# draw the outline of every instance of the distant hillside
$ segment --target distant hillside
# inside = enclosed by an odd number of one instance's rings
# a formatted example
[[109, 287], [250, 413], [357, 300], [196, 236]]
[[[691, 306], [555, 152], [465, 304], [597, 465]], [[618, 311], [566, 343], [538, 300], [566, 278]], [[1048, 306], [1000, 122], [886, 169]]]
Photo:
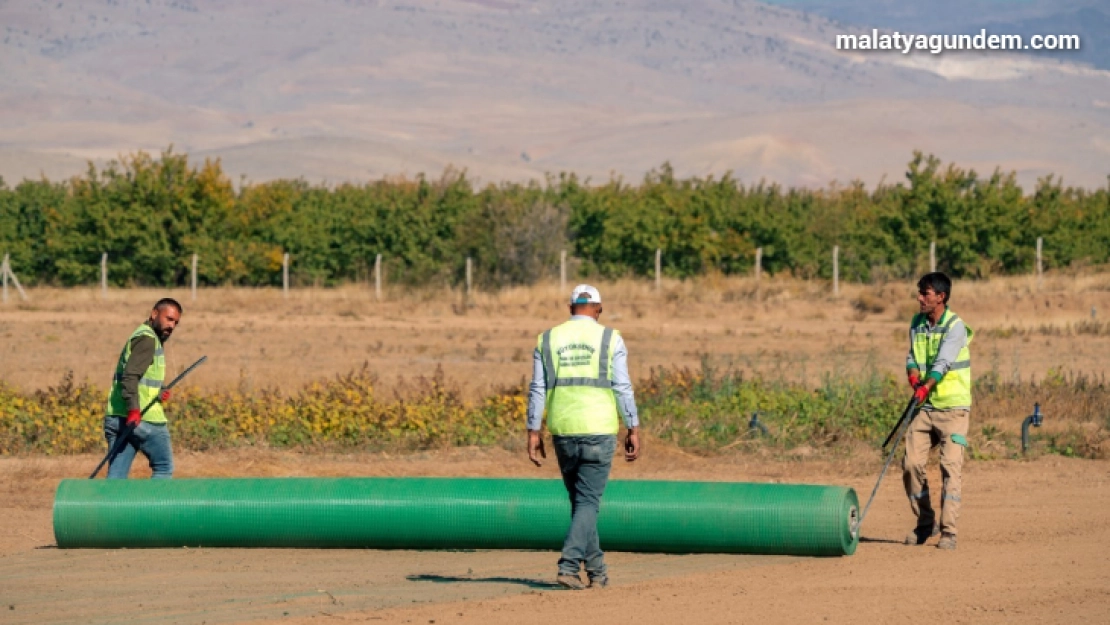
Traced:
[[902, 0], [775, 0], [775, 4], [796, 9], [855, 26], [874, 27], [917, 33], [978, 33], [981, 29], [1000, 34], [1019, 34], [1026, 38], [1040, 34], [1075, 34], [1081, 37], [1082, 49], [1072, 52], [1042, 52], [1039, 56], [1086, 64], [1099, 69], [1110, 70], [1110, 4], [1102, 0], [935, 0], [929, 2], [906, 2]]
[[748, 1], [458, 0], [270, 0], [258, 3], [176, 0], [110, 0], [93, 4], [71, 0], [0, 1], [0, 174], [9, 182], [44, 172], [53, 177], [82, 172], [84, 159], [103, 160], [140, 149], [158, 151], [170, 144], [192, 155], [222, 157], [226, 171], [255, 180], [302, 176], [313, 181], [365, 180], [391, 174], [433, 173], [454, 164], [484, 181], [529, 179], [568, 169], [605, 180], [613, 173], [636, 177], [668, 160], [680, 176], [732, 170], [743, 179], [768, 178], [788, 184], [823, 185], [833, 179], [899, 177], [910, 150], [920, 149], [980, 170], [1015, 169], [1025, 185], [1048, 173], [1062, 174], [1070, 184], [1104, 185], [1110, 156], [1110, 72], [1029, 55], [922, 55], [837, 53], [834, 35], [852, 28], [810, 13]]

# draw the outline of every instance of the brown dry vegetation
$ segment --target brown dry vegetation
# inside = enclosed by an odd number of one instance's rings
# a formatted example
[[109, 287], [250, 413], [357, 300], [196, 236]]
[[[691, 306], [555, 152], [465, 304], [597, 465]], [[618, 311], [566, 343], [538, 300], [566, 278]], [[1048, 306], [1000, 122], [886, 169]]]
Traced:
[[[298, 389], [307, 381], [349, 372], [366, 364], [388, 386], [402, 377], [429, 375], [439, 366], [468, 392], [480, 393], [492, 386], [514, 384], [529, 375], [536, 334], [566, 317], [565, 295], [553, 284], [472, 294], [467, 304], [459, 291], [389, 287], [381, 303], [365, 285], [292, 291], [287, 299], [273, 289], [203, 289], [193, 303], [187, 292], [150, 289], [110, 290], [106, 302], [95, 289], [33, 289], [28, 303], [13, 301], [0, 307], [0, 380], [27, 391], [55, 384], [71, 369], [78, 380], [106, 386], [123, 340], [159, 296], [179, 297], [186, 309], [182, 324], [167, 348], [170, 369], [177, 372], [204, 353], [210, 360], [189, 382], [204, 389]], [[831, 297], [828, 283], [777, 278], [762, 281], [711, 276], [687, 281], [665, 281], [658, 293], [649, 282], [628, 280], [599, 284], [606, 301], [603, 322], [622, 330], [629, 346], [633, 378], [642, 378], [657, 366], [696, 366], [706, 354], [714, 364], [810, 383], [832, 370], [856, 370], [866, 365], [900, 375], [906, 348], [905, 328], [916, 307], [912, 284], [842, 285], [840, 298]], [[1110, 312], [1110, 274], [1048, 276], [1039, 288], [1031, 277], [956, 283], [952, 307], [978, 332], [973, 347], [976, 376], [994, 372], [1004, 379], [1043, 378], [1050, 369], [1073, 370], [1096, 376], [1105, 375], [1110, 338], [1102, 322]]]
[[[475, 294], [466, 301], [460, 292], [392, 288], [380, 304], [362, 284], [344, 288], [294, 290], [287, 299], [272, 290], [222, 289], [200, 291], [198, 302], [186, 301], [186, 317], [168, 348], [170, 370], [178, 370], [203, 353], [211, 357], [179, 395], [178, 414], [177, 445], [197, 450], [243, 445], [401, 448], [503, 443], [523, 418], [521, 383], [530, 373], [535, 334], [567, 315], [560, 291], [552, 285]], [[900, 377], [906, 348], [906, 321], [916, 308], [911, 284], [845, 285], [839, 297], [830, 297], [828, 284], [811, 281], [710, 278], [665, 283], [659, 292], [650, 284], [631, 280], [600, 285], [607, 299], [604, 321], [622, 329], [632, 352], [633, 377], [638, 380], [650, 432], [687, 450], [762, 451], [792, 457], [827, 452], [850, 454], [855, 445], [880, 439], [898, 409], [901, 385], [844, 384], [852, 380], [875, 380], [874, 371]], [[1110, 275], [1049, 276], [1039, 287], [1031, 278], [957, 283], [954, 306], [977, 332], [973, 348], [977, 383], [975, 421], [970, 437], [976, 458], [1006, 458], [1018, 453], [1020, 422], [1039, 401], [1048, 415], [1038, 443], [1051, 452], [1097, 458], [1110, 454], [1110, 425], [1103, 353], [1110, 338], [1098, 311], [1110, 303]], [[90, 289], [32, 291], [32, 302], [0, 308], [0, 354], [0, 382], [28, 391], [58, 384], [68, 370], [92, 384], [75, 404], [67, 391], [49, 391], [54, 403], [32, 400], [0, 449], [22, 453], [90, 451], [99, 447], [97, 400], [121, 342], [160, 291], [111, 291], [106, 302]], [[401, 417], [391, 402], [398, 398], [429, 405], [421, 414], [447, 429], [437, 434], [420, 429], [417, 443], [382, 438], [364, 427], [367, 414], [343, 403], [353, 389], [390, 423]], [[752, 374], [791, 390], [733, 394], [728, 372]], [[755, 409], [768, 412], [774, 441], [750, 438], [745, 414]], [[419, 379], [444, 371], [443, 397]], [[8, 391], [0, 405], [19, 406], [19, 397]], [[667, 368], [665, 387], [652, 373]], [[319, 402], [321, 392], [339, 403]], [[336, 380], [322, 387], [311, 381]]]

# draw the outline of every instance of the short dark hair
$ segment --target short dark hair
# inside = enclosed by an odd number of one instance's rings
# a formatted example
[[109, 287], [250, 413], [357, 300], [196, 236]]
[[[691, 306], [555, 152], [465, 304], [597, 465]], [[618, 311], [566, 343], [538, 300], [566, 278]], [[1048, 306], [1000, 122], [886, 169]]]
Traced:
[[153, 309], [161, 312], [166, 308], [171, 306], [177, 310], [179, 314], [183, 314], [183, 308], [179, 302], [172, 298], [162, 298], [155, 303]]
[[577, 314], [593, 306], [601, 306], [600, 302], [590, 302], [588, 303], [574, 303], [570, 305], [571, 313], [572, 315]]
[[952, 284], [951, 279], [945, 274], [941, 272], [933, 272], [925, 275], [918, 281], [917, 286], [920, 292], [930, 287], [936, 293], [945, 295], [944, 303], [948, 304], [950, 300]]

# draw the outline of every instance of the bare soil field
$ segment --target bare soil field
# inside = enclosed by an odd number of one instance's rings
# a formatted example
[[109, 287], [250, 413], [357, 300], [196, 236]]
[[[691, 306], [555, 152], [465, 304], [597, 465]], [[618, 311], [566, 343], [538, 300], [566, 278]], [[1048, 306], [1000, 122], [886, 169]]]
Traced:
[[[33, 289], [28, 303], [13, 301], [0, 306], [0, 381], [29, 391], [57, 384], [67, 372], [106, 389], [123, 342], [161, 296], [176, 296], [185, 306], [183, 321], [166, 349], [170, 371], [177, 372], [205, 353], [210, 361], [189, 380], [199, 390], [274, 388], [291, 393], [309, 381], [344, 373], [366, 365], [390, 388], [400, 379], [433, 374], [438, 367], [470, 393], [517, 383], [531, 374], [531, 360], [537, 334], [566, 318], [565, 293], [550, 285], [474, 294], [466, 305], [459, 291], [389, 288], [380, 303], [365, 285], [330, 289], [297, 289], [284, 299], [279, 289], [202, 289], [194, 302], [187, 291], [146, 289], [110, 290], [105, 301], [95, 289]], [[915, 290], [908, 282], [880, 286], [844, 285], [839, 298], [831, 297], [827, 282], [711, 278], [665, 283], [659, 292], [646, 282], [630, 280], [598, 284], [606, 303], [602, 322], [621, 330], [628, 344], [634, 380], [658, 366], [698, 366], [704, 356], [716, 366], [737, 368], [796, 381], [813, 381], [829, 370], [858, 371], [869, 367], [900, 374], [904, 367], [909, 317], [916, 311]], [[1110, 330], [1110, 273], [1077, 277], [1047, 277], [1041, 286], [1024, 277], [955, 284], [952, 307], [978, 332], [972, 348], [977, 376], [993, 371], [1004, 379], [1042, 377], [1051, 369], [1065, 369], [1099, 376], [1106, 374]]]
[[[556, 553], [512, 551], [442, 552], [425, 551], [172, 549], [162, 550], [59, 550], [53, 547], [50, 504], [59, 478], [84, 476], [97, 459], [93, 456], [0, 458], [0, 621], [14, 625], [28, 623], [473, 623], [487, 625], [580, 620], [627, 623], [834, 623], [936, 621], [956, 623], [1105, 623], [1110, 612], [1110, 570], [1104, 559], [1110, 540], [1110, 463], [1045, 456], [1026, 461], [971, 462], [967, 467], [959, 549], [953, 553], [898, 544], [912, 522], [897, 473], [887, 478], [863, 529], [864, 540], [854, 556], [828, 559], [715, 555], [609, 554], [613, 585], [604, 591], [566, 592], [553, 585]], [[436, 475], [557, 476], [553, 461], [536, 470], [521, 455], [502, 450], [460, 449], [397, 457], [382, 454], [318, 455], [252, 450], [178, 456], [179, 476]], [[615, 479], [748, 480], [847, 484], [866, 498], [878, 471], [878, 458], [843, 461], [765, 462], [742, 454], [705, 460], [650, 441], [642, 462], [615, 465]]]

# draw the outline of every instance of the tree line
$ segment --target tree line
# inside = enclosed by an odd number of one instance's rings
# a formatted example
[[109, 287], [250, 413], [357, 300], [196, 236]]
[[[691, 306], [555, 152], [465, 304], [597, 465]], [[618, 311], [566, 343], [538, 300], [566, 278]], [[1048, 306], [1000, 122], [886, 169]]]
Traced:
[[141, 152], [64, 181], [24, 180], [11, 187], [0, 178], [0, 254], [10, 253], [12, 269], [29, 284], [79, 285], [97, 282], [101, 253], [110, 254], [110, 281], [115, 285], [180, 286], [188, 283], [192, 253], [200, 256], [198, 278], [201, 285], [280, 285], [283, 253], [291, 254], [294, 283], [328, 285], [368, 278], [378, 253], [386, 259], [388, 281], [405, 284], [456, 283], [462, 280], [467, 256], [473, 258], [475, 283], [488, 288], [531, 283], [558, 275], [561, 249], [569, 252], [573, 277], [648, 276], [653, 272], [655, 249], [663, 250], [663, 274], [680, 279], [712, 272], [743, 274], [752, 271], [756, 248], [762, 248], [762, 271], [811, 278], [831, 278], [833, 245], [839, 246], [841, 279], [862, 281], [909, 277], [927, 268], [929, 242], [937, 241], [937, 268], [966, 279], [1032, 271], [1037, 237], [1043, 237], [1045, 267], [1106, 263], [1110, 258], [1110, 186], [1093, 190], [1065, 186], [1053, 175], [1041, 179], [1030, 194], [1023, 191], [1012, 174], [997, 170], [987, 177], [915, 151], [903, 180], [868, 189], [860, 182], [818, 189], [790, 188], [767, 182], [744, 183], [731, 176], [678, 178], [667, 164], [633, 184], [617, 177], [600, 183], [569, 173], [548, 176], [544, 182], [491, 184], [477, 188], [462, 171], [448, 170], [438, 177], [387, 178], [363, 184], [315, 185], [299, 179], [234, 185], [216, 160], [195, 164], [170, 148], [156, 157]]

